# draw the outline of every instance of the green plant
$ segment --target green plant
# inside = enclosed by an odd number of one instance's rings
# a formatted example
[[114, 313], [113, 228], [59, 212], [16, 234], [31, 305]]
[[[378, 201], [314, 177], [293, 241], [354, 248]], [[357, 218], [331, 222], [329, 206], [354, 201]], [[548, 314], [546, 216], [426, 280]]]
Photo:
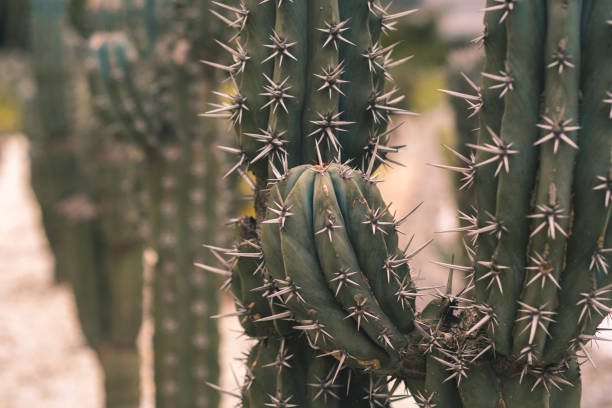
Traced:
[[[339, 360], [336, 371], [345, 366], [359, 368], [375, 378], [391, 377], [404, 381], [421, 407], [578, 407], [581, 393], [579, 360], [602, 318], [611, 311], [611, 285], [607, 259], [610, 200], [610, 95], [611, 1], [515, 0], [488, 0], [483, 40], [486, 54], [482, 89], [475, 87], [476, 96], [466, 96], [471, 108], [479, 111], [480, 131], [477, 144], [469, 144], [475, 155], [455, 168], [474, 190], [474, 214], [462, 213], [470, 266], [439, 263], [443, 267], [470, 273], [468, 285], [455, 295], [450, 285], [421, 311], [415, 312], [412, 301], [428, 288], [414, 288], [407, 265], [411, 255], [397, 249], [396, 226], [405, 218], [395, 219], [378, 194], [371, 175], [376, 158], [368, 157], [364, 174], [340, 164], [328, 164], [331, 158], [362, 158], [368, 138], [359, 139], [357, 131], [334, 151], [336, 132], [308, 143], [311, 123], [303, 120], [311, 111], [328, 112], [330, 96], [320, 102], [293, 81], [303, 76], [285, 71], [295, 67], [286, 53], [281, 68], [280, 55], [296, 46], [298, 38], [308, 38], [307, 85], [320, 67], [344, 62], [339, 89], [347, 95], [386, 93], [374, 79], [386, 73], [385, 64], [367, 52], [355, 52], [355, 66], [348, 50], [372, 43], [351, 39], [377, 32], [381, 9], [376, 2], [339, 2], [339, 14], [334, 14], [336, 2], [268, 2], [219, 7], [235, 13], [235, 19], [221, 16], [249, 44], [233, 50], [236, 65], [220, 67], [230, 72], [236, 90], [225, 96], [232, 102], [211, 111], [211, 115], [227, 112], [239, 127], [241, 163], [255, 164], [267, 155], [268, 167], [251, 167], [258, 179], [256, 194], [257, 233], [261, 240], [249, 253], [226, 251], [238, 266], [244, 257], [259, 260], [254, 275], [262, 274], [265, 301], [253, 301], [238, 311], [248, 332], [262, 336], [272, 322], [293, 324], [292, 330], [306, 331], [309, 346]], [[351, 116], [357, 96], [337, 111], [343, 128], [385, 131], [387, 116]], [[334, 26], [340, 59], [318, 61], [327, 28]], [[362, 76], [350, 77], [364, 61], [373, 63], [369, 82]], [[292, 102], [303, 107], [302, 121], [287, 120]], [[264, 70], [266, 65], [252, 63], [275, 57], [274, 70], [250, 74], [249, 68]], [[261, 319], [250, 313], [268, 302], [270, 317]], [[306, 28], [306, 36], [294, 37], [294, 31], [279, 32], [284, 26]], [[285, 138], [285, 127], [303, 123], [300, 132]], [[275, 137], [257, 132], [250, 127], [275, 130]], [[376, 394], [388, 403], [393, 396], [384, 390]], [[270, 399], [267, 406], [282, 407], [288, 404]], [[261, 52], [269, 37], [272, 53]], [[264, 194], [266, 173], [272, 188]], [[266, 89], [258, 90], [264, 72]], [[306, 14], [307, 24], [297, 23]], [[240, 87], [240, 75], [248, 79]], [[304, 6], [307, 13], [294, 13]]]
[[244, 218], [237, 224], [241, 239], [234, 251], [236, 259], [233, 265], [226, 264], [231, 270], [228, 283], [236, 300], [237, 315], [246, 334], [259, 341], [252, 348], [246, 359], [247, 377], [238, 394], [229, 393], [241, 399], [242, 407], [287, 406], [340, 407], [369, 407], [371, 402], [383, 407], [389, 405], [377, 394], [387, 390], [387, 384], [357, 370], [341, 370], [342, 366], [330, 355], [318, 356], [314, 348], [319, 336], [323, 337], [329, 335], [325, 329], [319, 333], [313, 343], [301, 335], [301, 331], [308, 332], [316, 322], [304, 321], [296, 325], [277, 318], [277, 312], [286, 313], [285, 308], [274, 305], [279, 296], [274, 293], [278, 284], [265, 272], [260, 259], [251, 255], [261, 252], [261, 244], [256, 231], [256, 221], [251, 218]]
[[[231, 41], [219, 44], [233, 56], [230, 64], [207, 62], [229, 74], [230, 91], [216, 93], [224, 99], [205, 115], [227, 117], [232, 121], [238, 134], [240, 146], [221, 148], [238, 156], [237, 164], [229, 171], [251, 170], [255, 176], [254, 188], [256, 219], [240, 219], [241, 237], [235, 249], [212, 248], [215, 253], [230, 256], [224, 262], [227, 272], [208, 266], [203, 267], [214, 272], [226, 273], [237, 303], [237, 314], [247, 334], [260, 340], [247, 361], [251, 374], [240, 395], [245, 406], [288, 406], [292, 403], [316, 406], [330, 404], [342, 406], [388, 406], [390, 399], [387, 384], [380, 376], [345, 367], [364, 368], [340, 348], [321, 347], [329, 329], [302, 310], [298, 321], [293, 320], [294, 309], [287, 305], [302, 297], [293, 280], [304, 276], [289, 277], [271, 265], [273, 257], [265, 232], [283, 223], [286, 216], [292, 224], [293, 210], [277, 192], [287, 184], [295, 182], [296, 172], [349, 175], [351, 169], [329, 162], [349, 160], [367, 170], [362, 185], [366, 196], [378, 205], [382, 203], [373, 174], [377, 166], [394, 162], [387, 154], [398, 151], [399, 146], [388, 146], [390, 135], [398, 126], [391, 124], [391, 115], [411, 113], [395, 106], [403, 99], [395, 87], [385, 87], [392, 79], [389, 70], [407, 60], [392, 61], [391, 54], [395, 44], [384, 48], [379, 41], [381, 32], [394, 29], [395, 20], [412, 12], [390, 14], [377, 2], [348, 1], [276, 2], [252, 0], [235, 6], [217, 2], [216, 16], [238, 31]], [[256, 355], [279, 355], [280, 343], [293, 348], [301, 333], [308, 333], [308, 343], [315, 351], [300, 346], [294, 354], [294, 362], [304, 368], [299, 376], [318, 371], [319, 380], [308, 383], [309, 387], [291, 385], [292, 370], [274, 376], [254, 359]], [[398, 273], [408, 274], [407, 264], [400, 255], [393, 225], [389, 242], [365, 238], [361, 245], [381, 245], [372, 265], [383, 257], [397, 267]], [[316, 295], [319, 290], [328, 291], [322, 276], [312, 288], [317, 300], [324, 299], [331, 308], [327, 319], [347, 335], [358, 328], [331, 299]], [[363, 355], [388, 363], [399, 360], [397, 352], [388, 354], [361, 336], [347, 337], [346, 342], [354, 341], [364, 349]], [[400, 286], [395, 280], [387, 287], [378, 279], [376, 296], [398, 316], [402, 308], [387, 301]], [[328, 389], [344, 390], [322, 402], [315, 385], [323, 386], [323, 379]], [[388, 208], [380, 207], [372, 216], [389, 221]], [[304, 190], [312, 189], [312, 177], [303, 186]], [[374, 329], [378, 324], [364, 321], [363, 325]], [[412, 324], [407, 320], [401, 329], [408, 331]], [[331, 189], [331, 178], [328, 185], [315, 190]], [[355, 378], [355, 384], [347, 384], [348, 378]], [[271, 190], [267, 185], [281, 182]], [[375, 303], [373, 294], [366, 299]], [[399, 340], [399, 331], [391, 334]], [[316, 167], [301, 164], [319, 163]], [[357, 292], [365, 297], [367, 290]], [[324, 359], [313, 358], [324, 353]], [[293, 392], [296, 399], [287, 399]], [[360, 230], [370, 230], [364, 224]]]
[[201, 121], [197, 115], [205, 109], [207, 87], [213, 76], [203, 72], [199, 59], [210, 56], [210, 36], [217, 26], [207, 18], [208, 12], [203, 1], [160, 1], [148, 0], [140, 8], [133, 2], [125, 2], [117, 13], [126, 16], [121, 32], [95, 32], [90, 39], [90, 88], [95, 97], [97, 114], [102, 122], [113, 127], [116, 139], [133, 142], [143, 155], [146, 172], [141, 180], [145, 186], [148, 229], [148, 243], [157, 253], [154, 280], [153, 316], [155, 325], [154, 356], [157, 406], [214, 407], [218, 405], [218, 394], [203, 386], [204, 381], [215, 382], [218, 376], [217, 352], [219, 339], [215, 322], [206, 317], [216, 313], [218, 306], [216, 288], [219, 282], [195, 266], [195, 262], [210, 262], [210, 254], [202, 254], [201, 243], [211, 237], [218, 237], [221, 197], [219, 193], [219, 161], [212, 146], [218, 142], [218, 134], [215, 127]]
[[409, 13], [386, 14], [375, 8], [375, 1], [363, 6], [361, 1], [336, 1], [286, 2], [248, 0], [235, 7], [215, 1], [219, 9], [234, 15], [230, 18], [215, 12], [220, 18], [238, 31], [236, 43], [220, 44], [232, 55], [232, 64], [208, 63], [229, 73], [233, 90], [227, 93], [218, 93], [224, 100], [205, 115], [227, 117], [232, 120], [239, 135], [240, 148], [227, 150], [239, 155], [238, 165], [246, 164], [261, 181], [295, 165], [317, 162], [317, 147], [322, 161], [352, 159], [356, 164], [367, 165], [376, 145], [376, 153], [383, 163], [386, 153], [397, 151], [396, 147], [386, 146], [391, 132], [386, 130], [390, 114], [410, 114], [394, 105], [403, 99], [396, 88], [385, 90], [385, 81], [392, 79], [388, 70], [410, 59], [391, 61], [389, 56], [396, 44], [382, 48], [378, 38], [383, 30], [392, 30], [396, 19]]
[[26, 122], [26, 130], [30, 138], [32, 166], [32, 186], [41, 206], [45, 231], [55, 258], [55, 272], [57, 278], [70, 284], [74, 292], [81, 326], [89, 345], [96, 351], [104, 371], [105, 381], [106, 405], [114, 407], [138, 406], [140, 361], [136, 344], [141, 318], [143, 240], [140, 231], [141, 218], [139, 201], [142, 173], [142, 154], [126, 143], [118, 143], [105, 136], [100, 126], [83, 119], [89, 115], [82, 107], [88, 97], [81, 92], [84, 76], [77, 63], [74, 46], [77, 42], [66, 24], [66, 2], [61, 0], [31, 1], [32, 33], [32, 58], [37, 90], [33, 103], [36, 114]]

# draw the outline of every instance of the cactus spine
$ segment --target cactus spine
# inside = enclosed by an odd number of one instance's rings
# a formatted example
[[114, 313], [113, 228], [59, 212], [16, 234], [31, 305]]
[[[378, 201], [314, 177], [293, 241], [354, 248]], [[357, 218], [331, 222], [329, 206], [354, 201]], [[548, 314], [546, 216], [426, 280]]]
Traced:
[[215, 382], [218, 376], [218, 336], [215, 322], [206, 318], [217, 311], [216, 280], [193, 265], [209, 261], [208, 255], [200, 255], [204, 237], [217, 236], [218, 202], [214, 197], [218, 189], [218, 160], [212, 147], [216, 142], [215, 128], [199, 121], [196, 115], [202, 111], [208, 76], [203, 75], [197, 59], [207, 56], [209, 36], [215, 25], [205, 19], [205, 8], [201, 1], [180, 1], [170, 2], [149, 0], [140, 8], [129, 2], [124, 3], [125, 14], [132, 17], [127, 36], [116, 33], [94, 33], [90, 41], [91, 55], [94, 61], [90, 75], [91, 89], [100, 91], [103, 110], [112, 123], [120, 125], [116, 136], [136, 143], [145, 156], [147, 217], [149, 224], [149, 243], [158, 254], [154, 279], [154, 337], [156, 406], [216, 407], [219, 394], [203, 386], [205, 381]]

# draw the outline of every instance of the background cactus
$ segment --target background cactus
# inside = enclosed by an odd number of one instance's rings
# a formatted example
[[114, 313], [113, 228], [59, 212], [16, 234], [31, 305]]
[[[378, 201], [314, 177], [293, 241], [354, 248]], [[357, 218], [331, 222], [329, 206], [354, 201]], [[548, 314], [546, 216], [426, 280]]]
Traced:
[[97, 353], [105, 374], [106, 406], [138, 406], [140, 361], [136, 345], [141, 318], [143, 240], [141, 234], [140, 194], [142, 175], [142, 154], [125, 143], [118, 143], [97, 130], [99, 126], [87, 120], [86, 104], [80, 103], [88, 97], [83, 91], [83, 73], [75, 62], [78, 39], [71, 32], [66, 21], [66, 2], [62, 0], [46, 1], [33, 0], [31, 4], [33, 58], [37, 89], [34, 105], [37, 120], [28, 120], [27, 132], [31, 137], [32, 185], [41, 206], [45, 231], [55, 258], [56, 277], [70, 284], [74, 291], [81, 326], [88, 342]]
[[210, 261], [210, 255], [202, 254], [201, 243], [218, 235], [221, 196], [219, 192], [219, 162], [213, 147], [218, 139], [215, 127], [201, 121], [197, 116], [205, 108], [207, 85], [212, 76], [204, 73], [199, 58], [208, 58], [216, 22], [208, 22], [206, 1], [148, 1], [138, 8], [135, 2], [125, 2], [121, 10], [129, 36], [115, 32], [96, 32], [90, 38], [90, 88], [100, 97], [96, 100], [99, 117], [114, 125], [117, 139], [128, 140], [137, 145], [143, 155], [146, 169], [145, 184], [149, 244], [157, 253], [154, 281], [154, 341], [156, 406], [217, 407], [218, 394], [204, 385], [205, 381], [217, 382], [218, 374], [217, 350], [219, 341], [215, 322], [207, 317], [217, 311], [217, 279], [193, 265]]
[[16, 48], [25, 49], [29, 47], [29, 4], [27, 1], [13, 0], [5, 0], [0, 5], [0, 48]]

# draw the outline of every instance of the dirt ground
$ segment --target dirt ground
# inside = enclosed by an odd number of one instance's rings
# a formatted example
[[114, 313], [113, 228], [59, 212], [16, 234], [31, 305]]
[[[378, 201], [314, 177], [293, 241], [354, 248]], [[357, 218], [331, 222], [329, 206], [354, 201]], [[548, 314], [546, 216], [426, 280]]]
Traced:
[[[67, 287], [54, 285], [52, 277], [53, 260], [42, 231], [39, 210], [28, 184], [27, 142], [21, 137], [13, 137], [5, 143], [0, 164], [0, 408], [101, 408], [103, 403], [101, 370], [93, 352], [88, 348], [78, 325], [73, 297]], [[437, 240], [414, 261], [414, 270], [420, 272], [421, 284], [446, 283], [446, 272], [431, 264], [430, 260], [448, 257], [453, 237], [434, 233], [456, 224], [449, 177], [443, 171], [426, 165], [427, 162], [443, 162], [437, 136], [452, 129], [451, 114], [443, 108], [407, 121], [399, 136], [399, 141], [410, 146], [395, 158], [408, 165], [386, 172], [382, 190], [386, 200], [394, 203], [393, 208], [401, 215], [423, 200], [423, 206], [403, 225], [404, 241], [414, 232], [417, 246], [432, 236]], [[584, 365], [583, 408], [612, 408], [612, 397], [607, 389], [612, 382], [612, 346], [602, 341], [599, 346], [592, 349], [599, 368]], [[221, 353], [223, 370], [222, 385], [231, 388], [235, 387], [233, 371], [238, 378], [242, 377], [240, 363], [233, 360], [249, 347], [245, 338], [236, 339], [237, 322], [234, 318], [220, 322], [223, 339]], [[152, 328], [149, 322], [143, 326], [140, 341], [144, 363], [143, 408], [152, 408], [152, 398], [150, 340]], [[223, 408], [233, 407], [236, 403], [229, 398], [223, 400]], [[222, 305], [228, 312], [233, 306], [227, 299]], [[402, 408], [412, 406], [406, 401], [396, 406]]]

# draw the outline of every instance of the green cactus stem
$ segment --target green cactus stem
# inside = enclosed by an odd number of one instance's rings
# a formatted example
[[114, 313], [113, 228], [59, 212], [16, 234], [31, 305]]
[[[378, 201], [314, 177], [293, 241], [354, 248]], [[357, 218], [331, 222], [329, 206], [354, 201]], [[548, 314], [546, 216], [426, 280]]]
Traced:
[[391, 114], [411, 114], [396, 105], [403, 99], [394, 87], [385, 93], [384, 86], [391, 76], [388, 70], [407, 60], [393, 61], [389, 58], [394, 46], [382, 47], [379, 41], [380, 32], [392, 28], [395, 20], [410, 13], [389, 14], [377, 2], [355, 1], [315, 1], [303, 2], [246, 0], [235, 6], [215, 1], [214, 14], [237, 31], [234, 40], [219, 44], [232, 55], [232, 63], [205, 62], [228, 73], [232, 90], [217, 93], [223, 100], [205, 114], [210, 117], [226, 117], [232, 120], [239, 136], [239, 147], [224, 149], [239, 156], [237, 167], [246, 165], [261, 179], [271, 178], [289, 168], [302, 164], [315, 164], [321, 157], [324, 161], [352, 159], [366, 168], [373, 154], [386, 164], [386, 154], [397, 151], [397, 147], [387, 146], [391, 130], [387, 130]]
[[[472, 239], [473, 264], [463, 269], [474, 272], [475, 300], [482, 317], [473, 330], [486, 330], [497, 355], [493, 367], [499, 381], [495, 386], [507, 406], [580, 406], [580, 377], [576, 362], [583, 354], [587, 343], [596, 338], [597, 326], [610, 311], [607, 236], [609, 221], [609, 182], [611, 126], [606, 94], [612, 79], [608, 61], [612, 44], [612, 29], [606, 19], [612, 9], [611, 1], [513, 1], [488, 1], [485, 20], [487, 29], [484, 38], [486, 54], [483, 82], [480, 137], [477, 144], [467, 145], [477, 153], [475, 162], [453, 169], [473, 178], [475, 214], [462, 217], [468, 224], [463, 228]], [[466, 374], [462, 396], [465, 401], [479, 401], [471, 374]], [[499, 377], [499, 367], [502, 361], [521, 370], [518, 379]], [[498, 100], [486, 97], [487, 92], [498, 92]], [[531, 389], [539, 390], [540, 397], [530, 394]]]
[[69, 43], [69, 31], [65, 22], [65, 1], [32, 1], [32, 46], [37, 89], [35, 104], [39, 128], [29, 126], [32, 148], [32, 185], [41, 205], [45, 231], [56, 260], [56, 276], [70, 283], [74, 292], [81, 326], [88, 342], [98, 355], [105, 374], [106, 406], [121, 407], [134, 407], [139, 405], [139, 359], [136, 342], [141, 320], [142, 266], [142, 238], [139, 233], [140, 218], [138, 200], [139, 188], [134, 182], [141, 167], [141, 156], [128, 146], [104, 139], [94, 126], [78, 117], [77, 103], [83, 95], [76, 92], [82, 79]]
[[197, 267], [193, 263], [209, 263], [211, 255], [203, 254], [202, 243], [218, 234], [220, 208], [218, 160], [213, 146], [217, 143], [217, 132], [215, 127], [198, 119], [197, 115], [204, 110], [207, 82], [213, 78], [203, 73], [198, 59], [209, 54], [211, 30], [216, 26], [206, 21], [205, 4], [197, 1], [166, 2], [149, 0], [140, 8], [130, 5], [134, 21], [127, 34], [97, 32], [90, 38], [91, 69], [90, 88], [102, 92], [106, 115], [103, 119], [118, 127], [116, 137], [137, 144], [144, 156], [146, 171], [146, 208], [149, 232], [148, 243], [158, 254], [154, 278], [154, 337], [156, 406], [217, 407], [219, 394], [203, 385], [205, 381], [216, 382], [219, 371], [217, 358], [218, 338], [216, 323], [207, 317], [217, 312], [217, 280]]

